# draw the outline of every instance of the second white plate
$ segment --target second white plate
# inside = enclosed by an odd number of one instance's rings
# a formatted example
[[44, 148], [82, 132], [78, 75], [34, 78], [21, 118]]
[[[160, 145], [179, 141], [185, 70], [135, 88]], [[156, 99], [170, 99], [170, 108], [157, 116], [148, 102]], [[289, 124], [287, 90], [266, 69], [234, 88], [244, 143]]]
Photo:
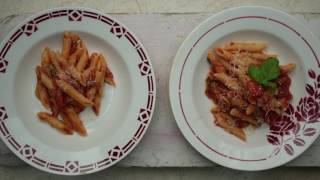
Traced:
[[[309, 30], [289, 15], [279, 11], [262, 7], [240, 7], [221, 12], [209, 18], [202, 23], [189, 35], [180, 48], [175, 58], [170, 77], [170, 101], [177, 124], [185, 137], [196, 150], [209, 159], [223, 166], [243, 170], [261, 170], [279, 166], [295, 158], [308, 148], [319, 135], [320, 125], [320, 77], [319, 43]], [[275, 134], [271, 132], [269, 126], [265, 124], [257, 130], [247, 129], [247, 142], [243, 142], [214, 125], [212, 115], [210, 111], [212, 102], [205, 96], [205, 80], [209, 69], [209, 65], [206, 59], [208, 49], [216, 46], [220, 46], [232, 40], [237, 41], [263, 41], [268, 43], [268, 50], [279, 55], [280, 64], [293, 62], [298, 66], [290, 76], [292, 80], [291, 91], [294, 96], [289, 109], [284, 115], [285, 116], [276, 128], [279, 132], [287, 132]], [[304, 118], [296, 118], [301, 114]]]

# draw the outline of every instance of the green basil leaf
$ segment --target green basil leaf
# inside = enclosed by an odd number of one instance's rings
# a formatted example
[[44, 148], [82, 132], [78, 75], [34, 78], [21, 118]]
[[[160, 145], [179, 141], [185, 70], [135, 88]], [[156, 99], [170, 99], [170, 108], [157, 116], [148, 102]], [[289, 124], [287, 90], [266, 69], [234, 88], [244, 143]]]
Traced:
[[278, 59], [274, 58], [269, 58], [258, 68], [260, 68], [262, 76], [264, 81], [268, 81], [273, 80], [279, 77], [280, 73], [279, 63]]
[[263, 87], [268, 87], [270, 88], [275, 92], [277, 88], [277, 84], [275, 82], [271, 82], [271, 80], [273, 80], [279, 77], [280, 75], [280, 70], [279, 63], [278, 59], [274, 58], [268, 58], [265, 62], [258, 67], [251, 65], [249, 66], [248, 71], [249, 76], [259, 84], [265, 86]]
[[263, 79], [263, 74], [262, 76], [261, 72], [258, 67], [254, 66], [255, 65], [250, 65], [248, 69], [248, 73], [250, 77], [251, 78], [257, 82], [260, 83], [262, 83], [264, 78]]

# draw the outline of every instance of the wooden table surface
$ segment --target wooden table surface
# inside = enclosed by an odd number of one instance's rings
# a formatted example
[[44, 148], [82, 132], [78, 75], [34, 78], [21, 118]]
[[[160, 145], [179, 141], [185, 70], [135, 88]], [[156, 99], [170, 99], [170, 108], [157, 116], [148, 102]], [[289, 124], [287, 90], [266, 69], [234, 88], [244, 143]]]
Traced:
[[[168, 90], [169, 78], [171, 66], [175, 55], [179, 47], [188, 34], [201, 22], [215, 13], [229, 7], [235, 7], [241, 5], [262, 5], [276, 8], [290, 13], [311, 29], [311, 30], [319, 39], [320, 35], [320, 0], [293, 1], [285, 0], [284, 1], [272, 0], [262, 2], [257, 0], [243, 0], [239, 1], [227, 0], [214, 1], [202, 0], [194, 2], [190, 0], [184, 1], [177, 0], [171, 1], [142, 0], [132, 1], [119, 1], [115, 0], [111, 1], [81, 1], [77, 0], [69, 1], [64, 0], [56, 1], [35, 1], [22, 4], [19, 0], [1, 2], [0, 13], [0, 41], [4, 38], [6, 34], [25, 18], [40, 10], [58, 6], [79, 6], [95, 8], [111, 15], [122, 22], [129, 28], [135, 32], [142, 42], [147, 50], [154, 67], [157, 83], [157, 97], [156, 106], [150, 127], [139, 145], [123, 160], [116, 165], [118, 166], [165, 167], [194, 167], [217, 166], [203, 157], [184, 139], [177, 126], [171, 111]], [[284, 166], [320, 166], [320, 139], [318, 139], [310, 148], [299, 157]], [[0, 165], [20, 165], [24, 163], [12, 154], [4, 144], [0, 140]]]

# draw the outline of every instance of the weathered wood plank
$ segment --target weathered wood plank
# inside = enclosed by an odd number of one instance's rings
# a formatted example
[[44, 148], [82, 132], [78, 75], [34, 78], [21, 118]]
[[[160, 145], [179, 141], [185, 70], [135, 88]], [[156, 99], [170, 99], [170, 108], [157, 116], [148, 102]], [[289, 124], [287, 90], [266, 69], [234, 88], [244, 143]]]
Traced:
[[92, 1], [82, 0], [65, 0], [45, 1], [31, 0], [27, 1], [21, 0], [3, 0], [0, 7], [1, 17], [5, 17], [12, 14], [34, 13], [49, 8], [65, 6], [79, 6], [88, 7], [100, 10], [107, 13], [179, 13], [215, 13], [227, 8], [248, 5], [256, 5], [272, 7], [291, 13], [320, 13], [320, 0], [270, 0], [266, 1], [256, 0], [188, 0], [134, 0], [130, 1], [124, 0], [96, 0]]

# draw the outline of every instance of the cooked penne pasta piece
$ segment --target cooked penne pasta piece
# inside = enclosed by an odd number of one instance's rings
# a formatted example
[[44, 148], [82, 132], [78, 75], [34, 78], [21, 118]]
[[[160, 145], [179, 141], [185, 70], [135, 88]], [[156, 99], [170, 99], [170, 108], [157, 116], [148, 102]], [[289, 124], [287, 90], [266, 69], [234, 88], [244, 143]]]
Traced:
[[66, 109], [65, 107], [65, 112], [72, 126], [77, 133], [82, 136], [86, 136], [87, 134], [87, 132], [83, 124], [78, 115], [72, 107], [67, 107]]
[[45, 47], [41, 55], [41, 60], [42, 58], [41, 62], [41, 66], [45, 66], [45, 67], [49, 66], [50, 62], [49, 52], [49, 48], [47, 47]]
[[96, 67], [97, 71], [104, 71], [105, 73], [106, 68], [106, 64], [105, 59], [101, 53], [99, 56], [99, 57]]
[[58, 73], [62, 73], [64, 72], [61, 66], [60, 65], [59, 61], [55, 52], [51, 51], [49, 51], [50, 60], [54, 67]]
[[245, 50], [251, 52], [260, 52], [264, 50], [267, 46], [267, 44], [263, 42], [258, 43], [256, 42], [230, 42], [230, 43], [226, 45], [224, 49], [229, 50]]
[[96, 53], [92, 53], [90, 57], [90, 63], [89, 68], [91, 68], [91, 69], [96, 67], [100, 57], [100, 54]]
[[97, 71], [96, 75], [97, 79], [96, 77], [97, 82], [96, 89], [97, 89], [96, 91], [96, 95], [93, 102], [94, 103], [93, 106], [93, 110], [97, 116], [98, 115], [99, 115], [100, 106], [101, 104], [101, 100], [103, 93], [104, 76], [105, 72], [103, 71]]
[[258, 53], [251, 53], [250, 56], [255, 59], [260, 60], [265, 60], [272, 57], [272, 58], [276, 58], [278, 56], [276, 54], [272, 54]]
[[218, 126], [222, 127], [223, 129], [231, 134], [232, 134], [244, 141], [246, 141], [246, 136], [244, 132], [241, 128], [235, 127], [230, 124], [222, 113], [216, 113], [214, 114], [215, 120], [215, 124]]
[[64, 113], [61, 113], [62, 120], [65, 125], [71, 129], [73, 128], [72, 123], [72, 122], [68, 116]]
[[87, 64], [89, 60], [88, 53], [86, 49], [85, 48], [82, 52], [82, 53], [78, 62], [76, 66], [76, 69], [80, 72], [82, 72], [87, 65]]
[[58, 118], [52, 116], [48, 113], [44, 112], [39, 112], [37, 115], [40, 120], [44, 122], [46, 122], [52, 127], [56, 129], [65, 134], [71, 135], [72, 133], [73, 135], [72, 129], [67, 126], [61, 121], [57, 119]]
[[96, 86], [92, 86], [91, 88], [90, 86], [90, 90], [89, 88], [87, 92], [86, 91], [86, 96], [89, 100], [93, 102], [94, 98], [96, 94], [97, 90]]
[[86, 86], [86, 80], [83, 74], [78, 71], [74, 66], [70, 66], [66, 69], [68, 73], [70, 73], [71, 76], [77, 80], [78, 80], [81, 85]]
[[97, 66], [99, 59], [99, 54], [97, 53], [93, 53], [90, 57], [89, 61], [90, 61], [89, 67], [88, 68], [84, 70], [83, 75], [86, 81], [92, 80], [93, 79], [89, 77], [95, 74], [95, 72], [94, 72], [97, 67]]
[[71, 75], [71, 77], [72, 77], [78, 81], [81, 85], [86, 86], [86, 81], [84, 75], [80, 72], [73, 66], [68, 64], [67, 62], [61, 55], [57, 54], [57, 58], [60, 64], [65, 71], [66, 74]]
[[56, 80], [57, 86], [64, 92], [71, 97], [76, 101], [80, 103], [80, 104], [84, 106], [88, 106], [93, 105], [92, 101], [91, 101], [84, 96], [75, 89], [69, 84], [66, 82], [62, 80]]
[[48, 93], [46, 88], [39, 82], [37, 82], [36, 89], [36, 95], [42, 104], [45, 108], [50, 109], [50, 102]]
[[89, 67], [85, 70], [83, 74], [84, 74], [85, 79], [91, 84], [89, 90], [87, 91], [86, 96], [92, 101], [93, 101], [96, 95], [97, 91], [97, 85], [100, 81], [99, 78], [103, 78], [101, 76], [97, 75], [98, 71], [98, 66], [102, 65], [99, 63], [100, 59], [100, 55], [96, 53], [93, 53], [90, 58], [90, 62], [91, 60]]
[[215, 48], [215, 51], [218, 56], [225, 60], [231, 60], [232, 56], [233, 55], [229, 52], [221, 48]]
[[41, 69], [42, 68], [38, 66], [36, 69], [36, 73], [38, 77], [42, 84], [43, 82], [44, 86], [50, 90], [53, 90], [54, 89], [54, 85], [51, 78], [44, 73]]
[[245, 85], [250, 81], [250, 77], [243, 72], [244, 71], [233, 66], [229, 63], [225, 61], [217, 59], [219, 62], [220, 63], [225, 67], [225, 69], [231, 72], [238, 77], [243, 86], [247, 86]]
[[248, 55], [243, 56], [241, 57], [237, 57], [237, 54], [235, 57], [234, 55], [232, 59], [229, 63], [231, 64], [243, 72], [246, 72], [249, 66], [249, 65], [254, 64], [252, 65], [257, 65], [261, 64], [261, 60], [258, 60], [253, 58]]
[[210, 64], [211, 64], [214, 71], [214, 72], [219, 73], [225, 73], [226, 71], [226, 70], [223, 65], [216, 60], [213, 53], [213, 50], [210, 49], [208, 52], [208, 54], [207, 58]]
[[286, 73], [290, 72], [291, 71], [295, 68], [296, 65], [292, 63], [291, 63], [284, 65], [280, 65], [280, 69]]
[[214, 54], [213, 49], [209, 49], [207, 55], [207, 59], [210, 64], [213, 65], [213, 62], [217, 60], [214, 59], [216, 59]]
[[249, 107], [246, 108], [246, 115], [250, 115], [253, 114], [256, 108], [254, 105], [251, 104], [247, 106]]
[[231, 104], [232, 105], [238, 107], [240, 109], [242, 109], [248, 106], [248, 102], [243, 98], [244, 95], [242, 91], [244, 90], [242, 90], [237, 92], [235, 91], [231, 91], [227, 93], [227, 97]]
[[224, 73], [215, 73], [214, 75], [213, 73], [213, 78], [221, 82], [229, 88], [236, 91], [241, 91], [241, 87], [238, 83], [236, 79], [231, 77]]
[[230, 115], [237, 118], [238, 118], [251, 124], [255, 126], [259, 126], [260, 125], [256, 120], [251, 117], [246, 115], [246, 114], [243, 113], [239, 110], [235, 108], [233, 108], [232, 110], [231, 108]]
[[70, 32], [66, 31], [68, 32], [64, 32], [66, 33], [68, 37], [70, 37], [73, 42], [77, 43], [78, 41], [79, 43], [80, 44], [79, 40], [80, 42], [81, 40], [81, 39], [77, 34]]
[[39, 84], [40, 84], [37, 80], [35, 92], [36, 97], [40, 100], [39, 88]]
[[67, 32], [65, 32], [64, 35], [63, 41], [63, 45], [62, 54], [65, 59], [69, 59], [71, 48], [72, 44], [72, 40], [69, 33]]
[[107, 62], [107, 61], [103, 55], [102, 54], [100, 58], [101, 58], [102, 65], [105, 73], [104, 81], [110, 85], [113, 86], [115, 86], [115, 83], [113, 74], [109, 68]]
[[114, 80], [114, 78], [113, 74], [108, 67], [106, 68], [105, 79], [104, 77], [105, 82], [112, 86], [115, 86], [116, 84]]
[[80, 57], [84, 50], [81, 48], [77, 48], [77, 49], [74, 53], [70, 55], [70, 57], [68, 61], [70, 65], [75, 65]]

